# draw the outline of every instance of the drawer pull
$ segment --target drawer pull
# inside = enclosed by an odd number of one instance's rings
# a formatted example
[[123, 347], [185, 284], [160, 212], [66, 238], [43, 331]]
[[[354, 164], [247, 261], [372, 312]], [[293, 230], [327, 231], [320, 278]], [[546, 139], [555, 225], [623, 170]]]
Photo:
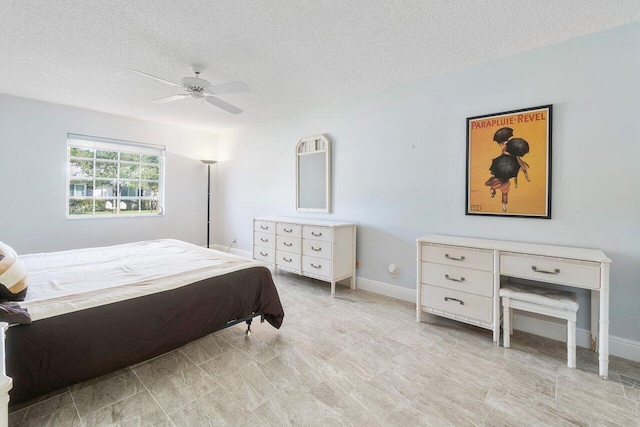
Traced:
[[445, 278], [448, 280], [456, 282], [465, 282], [465, 278], [463, 277], [462, 277], [459, 279], [453, 278], [451, 277], [447, 274], [445, 274]]
[[261, 229], [266, 230], [270, 229], [268, 228], [270, 227], [266, 226], [261, 225], [261, 227], [260, 225]]
[[322, 232], [318, 233], [312, 231], [312, 233], [311, 231], [312, 236], [318, 237], [322, 236]]
[[448, 260], [463, 261], [465, 260], [465, 256], [461, 256], [460, 258], [453, 257], [448, 254], [445, 254], [445, 258], [450, 259]]
[[556, 275], [560, 273], [560, 269], [556, 268], [555, 267], [554, 271], [540, 270], [536, 267], [538, 266], [532, 266], [531, 269], [535, 272], [546, 274], [551, 274]]
[[263, 242], [267, 242], [270, 240], [268, 239], [261, 238], [259, 239]]
[[321, 265], [316, 265], [312, 263], [310, 264], [313, 268], [320, 269], [321, 267]]
[[320, 248], [316, 248], [312, 246], [311, 245], [311, 249], [314, 251], [320, 252], [322, 250], [321, 246]]
[[460, 305], [464, 305], [464, 302], [461, 300], [454, 298], [448, 297], [444, 297], [444, 301], [455, 301], [459, 303]]
[[293, 246], [293, 243], [283, 242], [284, 246], [290, 247]]
[[294, 230], [292, 229], [288, 229], [284, 228], [284, 231], [288, 233], [290, 233]]
[[283, 260], [287, 262], [292, 262], [292, 258], [287, 259], [286, 257], [283, 257]]
[[268, 256], [268, 253], [261, 252], [259, 253], [263, 256]]

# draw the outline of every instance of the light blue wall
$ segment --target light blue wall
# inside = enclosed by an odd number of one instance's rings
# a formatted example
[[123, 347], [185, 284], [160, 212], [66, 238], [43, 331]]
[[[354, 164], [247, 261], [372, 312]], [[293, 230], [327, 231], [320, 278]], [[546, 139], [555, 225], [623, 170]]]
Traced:
[[[215, 134], [124, 117], [83, 109], [0, 94], [0, 240], [14, 247], [20, 254], [44, 252], [117, 244], [162, 238], [175, 238], [201, 245], [206, 241], [206, 185], [207, 169], [199, 159], [212, 157], [216, 142]], [[165, 199], [165, 216], [159, 217], [81, 219], [66, 219], [66, 190], [67, 132], [110, 138], [165, 145], [167, 149]]]
[[[358, 276], [415, 289], [415, 238], [435, 233], [601, 248], [612, 258], [611, 334], [640, 341], [640, 116], [640, 23], [633, 24], [413, 83], [409, 85], [247, 127], [219, 135], [219, 155], [221, 159], [217, 173], [216, 241], [226, 246], [237, 236], [239, 249], [252, 249], [252, 217], [263, 215], [298, 216], [295, 211], [295, 146], [300, 137], [327, 132], [333, 140], [334, 214], [313, 216], [317, 218], [354, 221], [358, 224], [358, 258], [362, 261]], [[553, 103], [553, 220], [465, 216], [465, 117], [541, 105]], [[580, 326], [587, 329], [588, 300], [583, 292]], [[385, 268], [392, 262], [399, 265], [399, 278], [392, 279]]]

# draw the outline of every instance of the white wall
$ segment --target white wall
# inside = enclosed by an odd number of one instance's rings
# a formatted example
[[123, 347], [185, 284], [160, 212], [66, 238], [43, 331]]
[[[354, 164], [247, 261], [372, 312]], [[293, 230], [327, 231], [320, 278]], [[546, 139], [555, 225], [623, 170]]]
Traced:
[[[222, 160], [216, 177], [218, 218], [216, 242], [225, 246], [237, 236], [239, 249], [252, 250], [252, 216], [271, 215], [304, 216], [295, 213], [295, 146], [300, 137], [327, 132], [333, 140], [334, 214], [313, 216], [317, 218], [354, 221], [358, 224], [357, 257], [362, 261], [358, 276], [415, 289], [415, 238], [436, 233], [601, 248], [612, 258], [611, 334], [640, 341], [640, 166], [640, 143], [637, 128], [640, 117], [640, 23], [627, 26], [469, 68], [394, 89], [224, 133], [219, 135], [219, 155]], [[553, 104], [553, 220], [465, 216], [465, 117], [542, 105]], [[586, 329], [589, 303], [586, 292], [581, 293], [580, 326]], [[399, 278], [390, 278], [385, 266], [392, 262], [399, 265]]]
[[[208, 133], [65, 106], [4, 95], [0, 95], [0, 239], [11, 245], [20, 253], [44, 252], [76, 248], [107, 245], [159, 238], [176, 238], [203, 246], [206, 240], [206, 167], [198, 160], [215, 156], [216, 135]], [[166, 169], [166, 215], [162, 217], [130, 218], [65, 219], [66, 171], [66, 145], [68, 132], [156, 144], [167, 146]]]

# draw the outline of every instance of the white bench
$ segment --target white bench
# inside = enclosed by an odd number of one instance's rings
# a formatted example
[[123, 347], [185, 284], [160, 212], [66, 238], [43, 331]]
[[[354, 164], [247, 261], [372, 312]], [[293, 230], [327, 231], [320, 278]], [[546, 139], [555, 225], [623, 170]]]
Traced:
[[503, 311], [504, 347], [510, 348], [510, 336], [513, 332], [513, 310], [516, 309], [563, 319], [567, 321], [567, 365], [571, 368], [576, 368], [576, 315], [579, 307], [575, 293], [530, 286], [521, 286], [509, 284], [500, 288], [500, 296], [502, 300]]

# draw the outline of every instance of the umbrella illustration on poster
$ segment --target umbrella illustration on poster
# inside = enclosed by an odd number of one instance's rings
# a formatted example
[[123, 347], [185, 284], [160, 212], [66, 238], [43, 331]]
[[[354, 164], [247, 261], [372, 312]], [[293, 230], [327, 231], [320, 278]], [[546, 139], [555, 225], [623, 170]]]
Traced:
[[[511, 138], [506, 144], [506, 152], [516, 157], [516, 161], [517, 160], [524, 175], [526, 180], [530, 182], [528, 174], [529, 164], [525, 162], [521, 157], [525, 155], [531, 150], [527, 141], [521, 138]], [[517, 174], [514, 178], [515, 188], [519, 187], [518, 186]]]

